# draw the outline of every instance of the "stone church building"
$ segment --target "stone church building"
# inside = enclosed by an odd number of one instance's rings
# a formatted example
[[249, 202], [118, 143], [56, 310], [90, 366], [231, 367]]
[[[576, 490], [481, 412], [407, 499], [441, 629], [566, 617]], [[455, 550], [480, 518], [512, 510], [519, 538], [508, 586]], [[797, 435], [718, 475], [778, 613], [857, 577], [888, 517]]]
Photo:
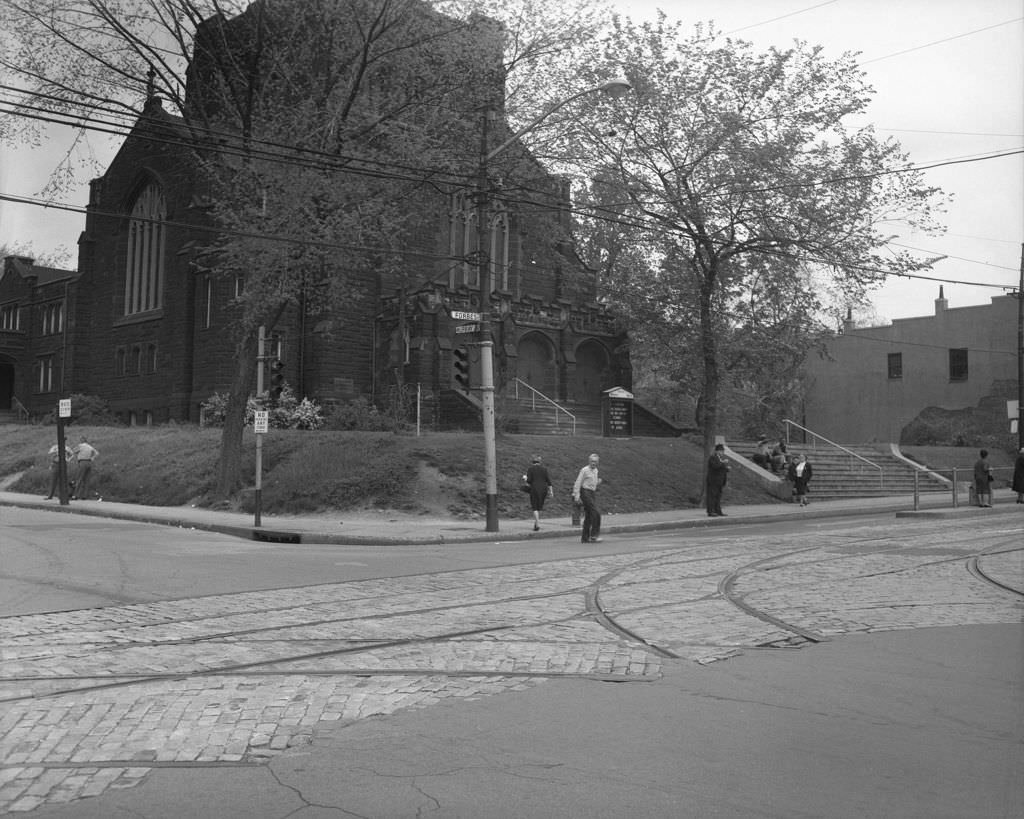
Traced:
[[[472, 424], [478, 408], [476, 384], [466, 384], [462, 371], [478, 336], [465, 332], [465, 313], [490, 316], [500, 414], [504, 397], [529, 387], [568, 407], [598, 405], [604, 389], [632, 386], [625, 335], [596, 296], [593, 274], [519, 209], [512, 197], [489, 203], [487, 230], [477, 231], [479, 210], [471, 188], [439, 187], [421, 205], [422, 223], [402, 264], [360, 274], [351, 298], [328, 313], [309, 311], [301, 301], [285, 311], [268, 333], [268, 355], [283, 362], [284, 377], [297, 393], [328, 404], [363, 397], [383, 406], [398, 394], [420, 394], [422, 423], [435, 429]], [[93, 179], [76, 272], [39, 267], [30, 258], [6, 258], [0, 276], [0, 411], [39, 416], [52, 411], [58, 399], [76, 393], [101, 397], [124, 422], [134, 424], [200, 420], [200, 405], [215, 392], [228, 390], [235, 370], [235, 346], [229, 322], [233, 304], [247, 286], [244, 277], [228, 277], [202, 262], [201, 248], [210, 241], [211, 216], [207, 185], [184, 137], [185, 124], [154, 94], [102, 177]], [[549, 212], [568, 235], [569, 187], [527, 156], [532, 189], [550, 190]], [[481, 298], [478, 236], [483, 236], [491, 290]], [[492, 125], [497, 141], [506, 138], [511, 129], [500, 119]], [[222, 24], [227, 31], [249, 13]]]

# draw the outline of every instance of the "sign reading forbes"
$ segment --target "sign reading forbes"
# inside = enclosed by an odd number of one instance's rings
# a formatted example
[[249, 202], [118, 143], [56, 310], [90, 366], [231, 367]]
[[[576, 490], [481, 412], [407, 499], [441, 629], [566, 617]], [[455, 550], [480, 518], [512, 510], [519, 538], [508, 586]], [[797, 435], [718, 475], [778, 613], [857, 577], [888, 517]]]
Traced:
[[604, 437], [631, 437], [633, 433], [633, 407], [634, 395], [620, 386], [603, 391], [602, 403], [603, 433]]

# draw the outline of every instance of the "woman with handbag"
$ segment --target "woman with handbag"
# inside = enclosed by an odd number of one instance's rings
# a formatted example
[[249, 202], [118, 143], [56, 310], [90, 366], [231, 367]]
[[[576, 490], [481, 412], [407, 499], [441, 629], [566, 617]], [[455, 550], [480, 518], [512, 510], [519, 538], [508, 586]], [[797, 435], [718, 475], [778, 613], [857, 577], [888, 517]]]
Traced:
[[553, 488], [548, 471], [541, 463], [541, 456], [533, 455], [531, 464], [524, 478], [524, 489], [528, 491], [534, 520], [533, 531], [539, 531], [540, 514], [543, 509], [546, 499], [553, 496]]

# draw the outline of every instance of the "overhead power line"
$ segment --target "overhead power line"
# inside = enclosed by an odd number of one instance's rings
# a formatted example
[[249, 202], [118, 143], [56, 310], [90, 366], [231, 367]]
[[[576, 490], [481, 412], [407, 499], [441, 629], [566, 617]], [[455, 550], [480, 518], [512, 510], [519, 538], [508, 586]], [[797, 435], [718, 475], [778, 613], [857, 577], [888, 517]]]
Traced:
[[860, 64], [865, 65], [927, 48], [955, 40], [1014, 23], [1020, 22], [1024, 17], [1020, 17], [948, 37], [882, 56], [866, 60], [862, 60]]

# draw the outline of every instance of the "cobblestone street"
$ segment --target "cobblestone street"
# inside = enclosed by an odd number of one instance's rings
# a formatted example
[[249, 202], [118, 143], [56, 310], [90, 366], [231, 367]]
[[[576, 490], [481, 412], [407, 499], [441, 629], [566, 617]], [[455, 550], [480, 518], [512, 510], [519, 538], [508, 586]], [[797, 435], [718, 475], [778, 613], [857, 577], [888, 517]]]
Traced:
[[181, 765], [253, 766], [314, 740], [317, 732], [404, 709], [427, 707], [446, 699], [488, 697], [567, 675], [640, 683], [658, 678], [666, 663], [712, 663], [749, 650], [813, 650], [813, 644], [851, 633], [972, 624], [1020, 623], [1024, 614], [1024, 561], [1019, 524], [1006, 520], [858, 525], [845, 521], [832, 522], [790, 541], [751, 527], [693, 539], [683, 534], [649, 536], [657, 551], [397, 578], [338, 583], [1, 619], [0, 811], [18, 813], [137, 785], [154, 768]]

